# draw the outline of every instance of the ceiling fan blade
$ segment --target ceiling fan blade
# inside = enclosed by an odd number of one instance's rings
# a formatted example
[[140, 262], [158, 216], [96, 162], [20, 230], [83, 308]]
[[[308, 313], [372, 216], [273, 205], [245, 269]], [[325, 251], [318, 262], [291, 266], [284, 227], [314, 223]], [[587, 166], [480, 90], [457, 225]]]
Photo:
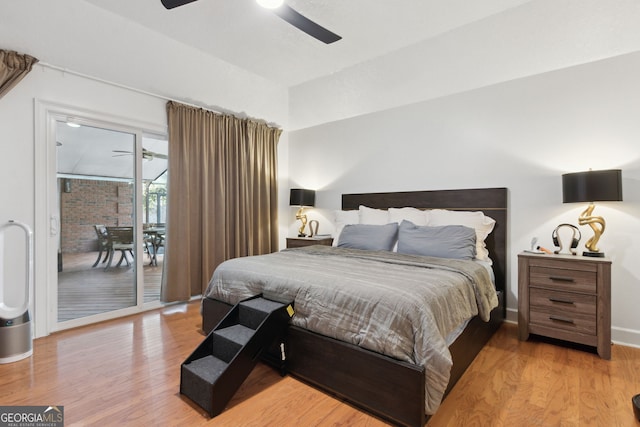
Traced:
[[161, 0], [162, 3], [166, 9], [172, 9], [195, 1], [197, 0]]
[[155, 158], [164, 159], [168, 159], [168, 155], [161, 153], [157, 153], [143, 147], [142, 152], [143, 158], [151, 159]]
[[[274, 11], [279, 17], [311, 36], [327, 44], [335, 42], [341, 39], [342, 37], [330, 31], [307, 18], [286, 4], [284, 4]], [[162, 0], [163, 3], [168, 0]]]
[[[153, 152], [143, 147], [142, 151], [142, 155], [143, 159], [151, 159], [155, 158], [164, 159], [168, 159], [168, 156], [166, 154]], [[119, 153], [112, 156], [112, 157], [129, 156], [135, 154], [131, 151], [123, 150], [112, 150], [113, 153]]]

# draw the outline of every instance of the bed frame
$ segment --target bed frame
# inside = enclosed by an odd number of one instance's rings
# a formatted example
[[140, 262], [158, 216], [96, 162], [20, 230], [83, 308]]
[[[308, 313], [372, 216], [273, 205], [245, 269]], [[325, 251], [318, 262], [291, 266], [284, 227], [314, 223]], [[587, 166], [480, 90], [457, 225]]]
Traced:
[[[423, 367], [404, 362], [290, 325], [286, 338], [287, 352], [286, 372], [373, 414], [397, 424], [411, 426], [423, 426], [429, 417], [425, 415], [425, 372]], [[506, 294], [507, 188], [491, 188], [485, 189], [349, 194], [342, 195], [342, 210], [358, 209], [360, 205], [382, 209], [407, 206], [425, 209], [444, 209], [468, 211], [481, 211], [497, 221], [486, 242], [493, 263], [496, 285], [499, 295], [499, 306], [492, 311], [490, 322], [484, 322], [476, 316], [463, 332], [449, 348], [453, 357], [453, 365], [446, 396], [488, 340], [500, 326], [506, 315]], [[208, 333], [226, 314], [232, 306], [206, 297], [203, 301], [203, 330]]]

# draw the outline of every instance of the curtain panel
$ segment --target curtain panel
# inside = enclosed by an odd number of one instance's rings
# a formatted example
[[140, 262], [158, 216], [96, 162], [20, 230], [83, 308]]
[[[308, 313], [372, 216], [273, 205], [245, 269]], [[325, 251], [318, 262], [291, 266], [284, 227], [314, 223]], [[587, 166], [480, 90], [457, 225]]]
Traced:
[[277, 143], [282, 131], [257, 121], [219, 114], [170, 101], [167, 105], [169, 138], [167, 237], [165, 245], [165, 271], [162, 288], [162, 301], [181, 301], [204, 292], [214, 270], [222, 261], [237, 257], [270, 253], [278, 250], [277, 205]]
[[32, 68], [38, 61], [36, 58], [25, 54], [20, 54], [14, 51], [0, 50], [0, 99], [15, 86], [30, 72]]

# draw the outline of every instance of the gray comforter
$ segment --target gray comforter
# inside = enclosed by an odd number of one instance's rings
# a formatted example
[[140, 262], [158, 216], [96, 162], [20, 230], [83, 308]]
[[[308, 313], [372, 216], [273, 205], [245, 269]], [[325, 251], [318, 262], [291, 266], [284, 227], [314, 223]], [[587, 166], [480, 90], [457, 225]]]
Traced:
[[390, 252], [376, 252], [320, 246], [284, 250], [273, 254], [232, 259], [221, 264], [214, 273], [206, 292], [207, 297], [234, 304], [241, 300], [261, 293], [267, 298], [288, 302], [293, 300], [296, 314], [291, 321], [294, 325], [411, 363], [424, 366], [426, 371], [426, 413], [434, 413], [441, 401], [448, 382], [452, 361], [445, 337], [468, 319], [477, 314], [487, 322], [491, 311], [498, 303], [495, 290], [486, 269], [475, 262], [399, 254]]

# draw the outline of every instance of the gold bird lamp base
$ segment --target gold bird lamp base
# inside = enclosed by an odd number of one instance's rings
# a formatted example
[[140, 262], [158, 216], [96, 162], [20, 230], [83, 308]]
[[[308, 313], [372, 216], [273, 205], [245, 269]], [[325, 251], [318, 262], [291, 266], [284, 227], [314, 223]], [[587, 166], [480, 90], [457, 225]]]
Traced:
[[604, 253], [599, 251], [597, 244], [605, 229], [605, 221], [603, 217], [597, 216], [592, 216], [593, 210], [595, 209], [595, 205], [591, 203], [586, 210], [582, 212], [578, 220], [580, 225], [589, 225], [595, 234], [584, 244], [587, 250], [583, 252], [583, 256], [596, 257], [604, 257]]
[[305, 229], [307, 224], [307, 217], [304, 213], [304, 208], [300, 207], [297, 212], [296, 215], [296, 219], [301, 221], [301, 225], [298, 230], [298, 237], [306, 237]]

